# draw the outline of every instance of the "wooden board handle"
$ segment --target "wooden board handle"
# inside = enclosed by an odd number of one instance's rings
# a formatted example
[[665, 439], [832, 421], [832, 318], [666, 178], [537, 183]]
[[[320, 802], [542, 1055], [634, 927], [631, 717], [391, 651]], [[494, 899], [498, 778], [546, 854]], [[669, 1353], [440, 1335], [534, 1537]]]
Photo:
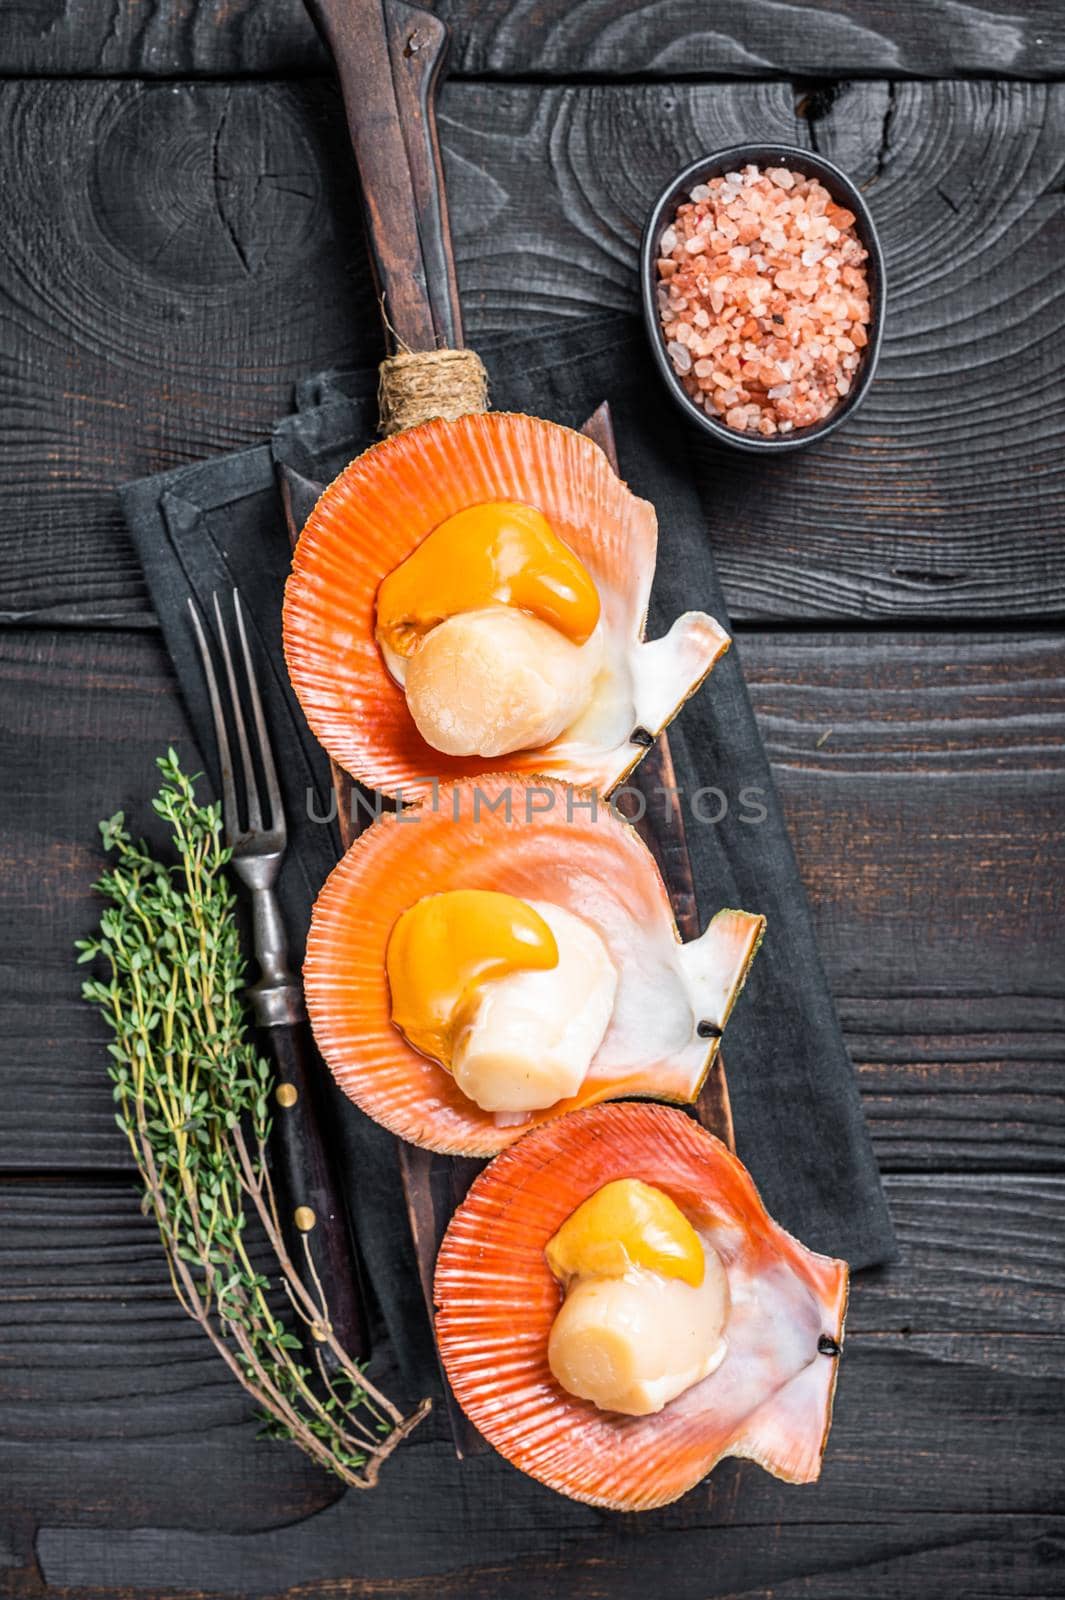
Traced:
[[390, 347], [420, 351], [462, 346], [462, 327], [434, 110], [436, 88], [446, 58], [449, 36], [446, 26], [434, 15], [403, 0], [305, 0], [309, 10], [332, 53], [341, 84], [350, 136], [360, 174], [370, 249]]

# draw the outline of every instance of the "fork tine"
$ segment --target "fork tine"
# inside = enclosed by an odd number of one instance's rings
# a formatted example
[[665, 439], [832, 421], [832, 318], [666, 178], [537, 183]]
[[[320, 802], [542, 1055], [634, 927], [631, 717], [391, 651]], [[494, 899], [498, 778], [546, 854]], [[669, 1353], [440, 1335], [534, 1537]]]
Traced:
[[217, 593], [212, 596], [220, 641], [230, 692], [232, 712], [243, 765], [246, 793], [248, 831], [262, 831], [262, 820], [258, 788], [243, 715], [232, 655]]
[[283, 805], [273, 755], [247, 635], [239, 590], [233, 589], [233, 602], [244, 662], [253, 716], [258, 742], [260, 759], [267, 790], [267, 795], [271, 816], [271, 829], [284, 837], [286, 829]]
[[206, 681], [217, 743], [222, 782], [223, 818], [227, 838], [231, 841], [240, 833], [236, 791], [230, 746], [212, 658], [199, 608], [190, 595], [188, 604]]

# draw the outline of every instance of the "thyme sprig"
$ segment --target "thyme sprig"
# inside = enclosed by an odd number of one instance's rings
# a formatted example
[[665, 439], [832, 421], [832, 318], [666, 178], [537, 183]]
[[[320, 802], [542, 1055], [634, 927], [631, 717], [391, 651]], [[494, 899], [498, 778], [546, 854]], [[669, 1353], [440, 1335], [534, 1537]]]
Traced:
[[[338, 1343], [309, 1250], [300, 1275], [284, 1242], [266, 1156], [273, 1072], [248, 1037], [243, 997], [246, 980], [219, 806], [197, 802], [195, 787], [172, 749], [157, 761], [163, 781], [152, 807], [170, 828], [178, 860], [167, 865], [129, 835], [122, 812], [99, 824], [113, 863], [95, 886], [108, 902], [96, 936], [77, 942], [80, 963], [98, 959], [106, 975], [83, 983], [83, 997], [98, 1007], [114, 1035], [108, 1046], [117, 1122], [126, 1137], [144, 1187], [144, 1209], [156, 1222], [175, 1294], [185, 1313], [201, 1326], [231, 1371], [261, 1406], [271, 1436], [287, 1438], [352, 1487], [372, 1487], [385, 1459], [420, 1420], [427, 1403], [405, 1418]], [[272, 1251], [290, 1314], [288, 1326], [271, 1305], [271, 1279], [256, 1264], [250, 1238], [259, 1228]], [[308, 1364], [305, 1347], [314, 1348], [315, 1370]]]

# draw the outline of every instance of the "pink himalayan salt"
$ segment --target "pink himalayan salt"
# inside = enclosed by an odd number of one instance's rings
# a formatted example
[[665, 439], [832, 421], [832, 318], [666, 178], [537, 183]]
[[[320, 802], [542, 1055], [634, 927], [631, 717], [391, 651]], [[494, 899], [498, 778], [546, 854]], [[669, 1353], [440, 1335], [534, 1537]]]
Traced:
[[870, 302], [865, 251], [854, 231], [855, 214], [836, 204], [821, 183], [782, 168], [761, 170], [753, 165], [697, 186], [660, 239], [658, 304], [670, 359], [685, 390], [696, 403], [730, 427], [771, 437], [824, 420], [849, 392], [868, 337]]

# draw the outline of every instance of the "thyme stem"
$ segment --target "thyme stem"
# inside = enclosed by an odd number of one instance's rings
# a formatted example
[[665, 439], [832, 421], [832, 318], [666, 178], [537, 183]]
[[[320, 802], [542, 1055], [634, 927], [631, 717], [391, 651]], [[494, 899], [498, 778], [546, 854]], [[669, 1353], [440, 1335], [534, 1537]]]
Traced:
[[[102, 958], [107, 975], [84, 982], [83, 997], [100, 1009], [114, 1037], [108, 1047], [116, 1117], [141, 1175], [145, 1207], [158, 1229], [175, 1295], [184, 1312], [203, 1329], [230, 1369], [265, 1413], [268, 1433], [291, 1440], [351, 1487], [372, 1487], [384, 1461], [427, 1411], [427, 1401], [406, 1417], [371, 1381], [335, 1338], [324, 1287], [310, 1268], [313, 1293], [297, 1271], [282, 1237], [266, 1159], [273, 1074], [248, 1037], [243, 1002], [245, 976], [218, 805], [199, 804], [194, 785], [171, 750], [157, 761], [163, 782], [152, 806], [170, 827], [179, 860], [169, 867], [130, 837], [122, 812], [100, 824], [104, 845], [117, 859], [96, 885], [106, 902], [97, 936], [77, 942], [80, 962]], [[307, 1364], [302, 1339], [271, 1307], [275, 1287], [317, 1342], [317, 1371]], [[272, 1278], [257, 1265], [256, 1238], [273, 1253]], [[335, 1370], [327, 1372], [320, 1356], [328, 1350]]]

